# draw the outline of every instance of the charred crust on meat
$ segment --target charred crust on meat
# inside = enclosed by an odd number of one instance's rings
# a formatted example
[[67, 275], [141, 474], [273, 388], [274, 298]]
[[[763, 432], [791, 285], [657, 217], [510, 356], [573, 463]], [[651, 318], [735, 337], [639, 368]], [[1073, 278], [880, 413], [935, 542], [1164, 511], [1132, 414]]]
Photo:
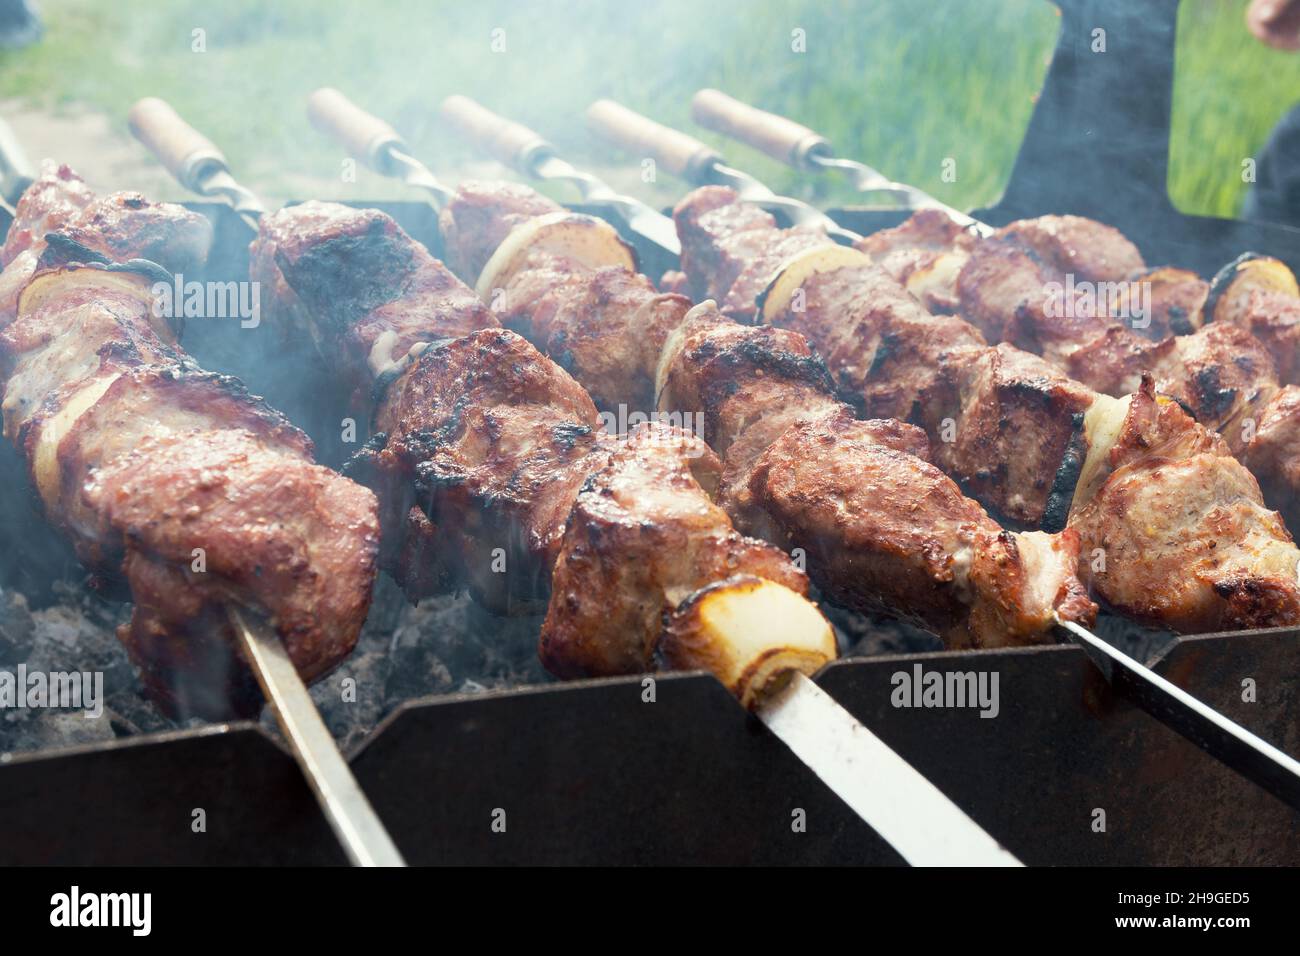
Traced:
[[1208, 366], [1197, 370], [1195, 374], [1195, 384], [1202, 408], [1200, 414], [1193, 413], [1193, 417], [1199, 420], [1217, 419], [1232, 409], [1238, 393], [1236, 388], [1223, 387], [1221, 383], [1221, 372], [1219, 366]]
[[1084, 425], [1085, 417], [1083, 413], [1075, 413], [1072, 417], [1073, 431], [1065, 449], [1045, 505], [1040, 526], [1041, 530], [1050, 533], [1060, 532], [1067, 526], [1072, 502], [1087, 454], [1088, 444]]
[[391, 301], [401, 293], [403, 284], [414, 263], [416, 253], [405, 236], [389, 228], [388, 218], [376, 214], [360, 235], [340, 234], [309, 245], [294, 258], [278, 247], [275, 256], [277, 265], [296, 294], [311, 308], [316, 319], [336, 334], [346, 332], [353, 319]]

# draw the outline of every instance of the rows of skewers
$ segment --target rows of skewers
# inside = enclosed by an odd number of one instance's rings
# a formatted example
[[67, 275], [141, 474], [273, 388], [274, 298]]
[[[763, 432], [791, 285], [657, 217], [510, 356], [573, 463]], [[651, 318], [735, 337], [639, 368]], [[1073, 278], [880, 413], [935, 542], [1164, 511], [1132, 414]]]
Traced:
[[[1178, 269], [1149, 272], [1157, 316], [1146, 335], [1096, 314], [1070, 324], [1046, 307], [1042, 289], [1064, 277], [1118, 283], [1146, 270], [1135, 247], [1112, 229], [1074, 217], [1041, 217], [979, 237], [931, 209], [848, 250], [813, 227], [787, 228], [723, 187], [695, 190], [675, 210], [683, 271], [661, 278], [638, 274], [635, 255], [609, 224], [569, 212], [526, 186], [465, 182], [443, 206], [444, 266], [380, 212], [311, 201], [264, 218], [250, 256], [270, 320], [315, 342], [349, 400], [371, 420], [372, 439], [339, 476], [314, 464], [304, 435], [228, 378], [200, 370], [179, 348], [174, 324], [156, 315], [147, 289], [166, 271], [180, 271], [204, 253], [206, 224], [183, 210], [128, 194], [94, 197], [66, 167], [50, 166], [22, 199], [1, 256], [6, 434], [23, 449], [48, 516], [71, 536], [90, 567], [130, 588], [137, 610], [122, 637], [159, 698], [189, 712], [247, 708], [254, 698], [220, 608], [232, 602], [267, 619], [308, 679], [345, 658], [364, 618], [376, 566], [389, 570], [412, 598], [464, 587], [488, 607], [544, 606], [540, 655], [560, 677], [643, 672], [658, 665], [707, 668], [751, 706], [794, 670], [811, 673], [836, 654], [831, 630], [808, 597], [809, 577], [832, 602], [907, 617], [962, 648], [1050, 641], [1060, 621], [1092, 622], [1096, 599], [1141, 620], [1188, 632], [1294, 623], [1300, 618], [1299, 551], [1269, 502], [1289, 502], [1297, 468], [1287, 460], [1295, 397], [1295, 280], [1281, 263], [1257, 256], [1235, 264], [1211, 284]], [[618, 406], [703, 414], [703, 437], [653, 423], [621, 437], [602, 432], [599, 411]], [[188, 570], [195, 547], [208, 554], [202, 575]]]

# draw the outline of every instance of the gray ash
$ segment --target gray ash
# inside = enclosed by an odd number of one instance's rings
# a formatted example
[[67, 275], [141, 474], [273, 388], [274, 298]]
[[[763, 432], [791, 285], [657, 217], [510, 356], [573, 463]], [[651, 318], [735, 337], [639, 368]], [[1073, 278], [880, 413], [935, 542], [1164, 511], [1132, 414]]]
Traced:
[[[462, 594], [429, 599], [416, 606], [409, 605], [391, 578], [380, 576], [371, 612], [352, 655], [338, 669], [312, 687], [311, 693], [329, 729], [345, 750], [354, 749], [377, 724], [403, 701], [452, 693], [475, 693], [550, 682], [535, 653], [541, 616], [496, 617]], [[53, 584], [54, 601], [35, 610], [21, 593], [0, 589], [0, 671], [14, 672], [21, 663], [31, 671], [101, 671], [104, 676], [104, 714], [89, 720], [78, 710], [0, 709], [0, 752], [25, 752], [107, 741], [137, 734], [197, 725], [197, 719], [178, 723], [163, 715], [146, 697], [114, 629], [130, 615], [129, 605], [106, 602], [78, 584], [63, 581]], [[938, 637], [885, 616], [865, 616], [825, 603], [821, 604], [836, 629], [842, 654], [858, 656], [943, 650]], [[1170, 636], [1146, 631], [1117, 617], [1103, 615], [1096, 629], [1101, 636], [1142, 660], [1155, 652]], [[280, 733], [269, 710], [260, 719], [269, 733]]]

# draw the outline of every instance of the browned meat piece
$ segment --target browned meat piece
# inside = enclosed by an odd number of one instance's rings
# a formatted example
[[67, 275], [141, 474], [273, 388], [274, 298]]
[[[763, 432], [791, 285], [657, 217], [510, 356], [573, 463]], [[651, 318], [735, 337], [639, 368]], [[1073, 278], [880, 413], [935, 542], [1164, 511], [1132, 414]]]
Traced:
[[1058, 356], [1059, 366], [1075, 379], [1100, 393], [1116, 396], [1131, 394], [1138, 386], [1144, 372], [1165, 367], [1172, 361], [1177, 362], [1178, 341], [1171, 336], [1155, 343], [1120, 325], [1111, 324], [1085, 344], [1062, 357]]
[[439, 223], [444, 242], [446, 262], [455, 273], [471, 284], [475, 282], [487, 261], [509, 232], [521, 223], [541, 215], [561, 211], [561, 206], [527, 186], [502, 182], [483, 182], [467, 181], [462, 183], [440, 214]]
[[[256, 438], [263, 449], [272, 449], [307, 462], [314, 453], [309, 438], [258, 397], [250, 395], [238, 379], [200, 370], [191, 363], [170, 365], [145, 365], [128, 369], [115, 376], [99, 398], [57, 440], [53, 470], [59, 485], [43, 492], [50, 521], [66, 530], [78, 546], [80, 558], [91, 567], [112, 568], [121, 563], [120, 537], [112, 534], [105, 515], [92, 509], [81, 491], [81, 482], [104, 465], [159, 437], [236, 428]], [[25, 425], [18, 439], [34, 462], [46, 416], [39, 415]]]
[[900, 225], [863, 237], [855, 246], [870, 255], [883, 271], [914, 295], [929, 312], [936, 314], [953, 314], [961, 306], [955, 283], [975, 241], [975, 237], [953, 221], [946, 213], [936, 209], [923, 209], [916, 212]]
[[16, 216], [0, 249], [0, 268], [6, 267], [22, 253], [31, 250], [38, 254], [44, 246], [44, 238], [47, 233], [59, 231], [64, 225], [77, 217], [96, 197], [79, 175], [66, 165], [47, 160], [42, 163], [39, 177], [25, 190], [15, 209]]
[[681, 268], [688, 279], [690, 296], [697, 301], [710, 297], [721, 304], [744, 266], [767, 244], [775, 223], [771, 216], [751, 205], [740, 202], [737, 193], [728, 187], [708, 186], [692, 191], [673, 209], [673, 216], [682, 247]]
[[1265, 344], [1275, 363], [1279, 378], [1283, 384], [1300, 384], [1300, 299], [1280, 292], [1252, 290], [1247, 298], [1240, 322]]
[[777, 325], [801, 333], [827, 362], [842, 396], [869, 417], [910, 419], [919, 411], [940, 380], [943, 358], [949, 353], [985, 345], [979, 331], [957, 317], [929, 315], [903, 288], [876, 266], [864, 265], [813, 273], [802, 282], [804, 297], [801, 310], [790, 307], [771, 319]]
[[1296, 583], [1300, 554], [1277, 514], [1265, 508], [1259, 486], [1246, 468], [1231, 457], [1224, 441], [1193, 422], [1173, 400], [1157, 397], [1149, 377], [1130, 401], [1117, 437], [1107, 454], [1105, 479], [1095, 494], [1075, 511], [1070, 524], [1081, 536], [1087, 568], [1102, 557], [1105, 567], [1092, 576], [1097, 593], [1110, 605], [1141, 620], [1187, 633], [1290, 624], [1300, 620], [1300, 584]]
[[692, 309], [663, 354], [659, 406], [660, 412], [677, 415], [679, 421], [702, 421], [706, 442], [725, 458], [721, 500], [740, 530], [766, 538], [768, 530], [751, 506], [748, 477], [755, 459], [794, 421], [841, 407], [832, 393], [826, 371], [802, 337], [786, 330], [739, 325], [723, 316], [711, 301]]
[[1288, 529], [1300, 529], [1300, 386], [1289, 385], [1277, 390], [1267, 402], [1258, 402], [1252, 417], [1239, 419], [1224, 429], [1224, 436], [1234, 453], [1250, 470], [1259, 482], [1266, 503], [1280, 512]]
[[503, 325], [520, 332], [573, 375], [584, 386], [600, 409], [615, 409], [620, 406], [643, 411], [654, 407], [655, 370], [664, 344], [690, 307], [690, 301], [681, 295], [659, 293], [645, 276], [612, 266], [592, 271], [573, 264], [572, 260], [537, 251], [507, 283], [498, 315]]
[[211, 244], [211, 225], [205, 218], [172, 203], [150, 203], [138, 193], [117, 193], [95, 199], [78, 176], [65, 166], [46, 166], [41, 177], [25, 192], [0, 259], [5, 267], [0, 279], [0, 328], [12, 321], [16, 313], [18, 297], [38, 268], [97, 260], [119, 262], [131, 259], [148, 259], [159, 263], [172, 272], [182, 272], [204, 262]]
[[[822, 589], [840, 603], [863, 611], [884, 610], [903, 616], [941, 635], [950, 647], [981, 647], [1049, 641], [1058, 615], [1064, 619], [1090, 623], [1097, 611], [1075, 576], [1079, 540], [1071, 530], [1058, 535], [1005, 532], [934, 466], [896, 446], [898, 424], [855, 420], [846, 410], [793, 425], [761, 456], [750, 480], [754, 499], [788, 535], [791, 544], [806, 549], [810, 574]], [[904, 447], [923, 439], [917, 432]]]
[[464, 586], [484, 605], [498, 612], [535, 610], [549, 593], [549, 579], [569, 511], [583, 480], [605, 460], [607, 442], [591, 399], [570, 376], [512, 331], [487, 329], [428, 349], [389, 389], [375, 421], [379, 434], [346, 470], [378, 491], [383, 511], [384, 563], [412, 599]]
[[373, 209], [359, 210], [333, 204], [309, 203], [268, 216], [250, 252], [254, 278], [277, 290], [290, 289], [294, 297], [282, 308], [305, 322], [322, 351], [348, 379], [355, 407], [368, 407], [371, 384], [417, 346], [498, 325], [495, 318], [468, 287], [403, 231], [390, 216]]
[[[800, 228], [770, 231], [766, 242], [754, 250], [754, 254], [736, 277], [720, 304], [723, 312], [737, 321], [747, 323], [754, 320], [758, 299], [785, 264], [801, 252], [835, 244], [820, 229]], [[743, 235], [747, 241], [757, 234], [753, 230]], [[730, 244], [724, 241], [724, 248]]]
[[1065, 377], [1042, 359], [1004, 344], [993, 348], [970, 349], [942, 359], [943, 387], [934, 390], [919, 419], [930, 436], [934, 460], [946, 473], [958, 477], [965, 490], [1013, 526], [1056, 531], [1065, 525], [1079, 472], [1084, 445], [1084, 415], [1097, 395]]
[[1117, 229], [1094, 220], [1072, 215], [1055, 216], [1049, 215], [1013, 222], [999, 230], [995, 237], [1008, 240], [1030, 251], [1051, 270], [1060, 275], [1073, 274], [1076, 280], [1093, 282], [1120, 281], [1144, 269], [1145, 264], [1138, 249]]
[[741, 322], [753, 318], [756, 300], [781, 266], [792, 256], [801, 251], [834, 243], [822, 230], [807, 228], [779, 230], [772, 216], [749, 204], [741, 202], [734, 190], [726, 187], [704, 187], [691, 192], [674, 208], [674, 218], [682, 245], [681, 266], [688, 278], [692, 295], [696, 300], [711, 298], [719, 303], [724, 313]]
[[[301, 456], [266, 446], [261, 437], [234, 427], [215, 431], [192, 431], [151, 438], [96, 470], [85, 484], [86, 505], [121, 535], [130, 554], [124, 568], [139, 606], [131, 624], [122, 629], [122, 639], [153, 690], [172, 705], [193, 706], [194, 701], [176, 698], [196, 683], [210, 689], [212, 674], [233, 674], [242, 668], [228, 629], [215, 627], [208, 607], [230, 601], [252, 608], [271, 622], [304, 680], [311, 681], [326, 673], [350, 653], [369, 606], [377, 545], [376, 508], [373, 494]], [[208, 673], [191, 670], [197, 661], [206, 666], [224, 651], [226, 665]], [[171, 584], [159, 591], [149, 586], [161, 576]], [[203, 571], [195, 571], [196, 554], [202, 554]]]
[[[1205, 318], [1203, 311], [1209, 292], [1209, 284], [1198, 275], [1188, 270], [1165, 266], [1142, 271], [1130, 277], [1130, 281], [1139, 283], [1145, 294], [1149, 294], [1150, 324], [1141, 330], [1146, 338], [1159, 339], [1171, 335], [1189, 335], [1203, 325]], [[1128, 314], [1137, 314], [1137, 309], [1129, 306]], [[1141, 307], [1147, 303], [1136, 303]]]
[[1112, 313], [1132, 302], [1125, 281], [1145, 268], [1139, 253], [1116, 229], [1076, 216], [1047, 216], [1012, 223], [997, 232], [993, 238], [974, 244], [956, 284], [963, 316], [978, 326], [991, 342], [1008, 341], [1023, 349], [1039, 354], [1063, 368], [1073, 352], [1092, 343], [1117, 323]]
[[895, 253], [916, 250], [935, 252], [947, 252], [962, 248], [969, 248], [974, 242], [973, 237], [944, 212], [937, 209], [920, 209], [897, 227], [878, 231], [859, 240], [854, 246], [879, 261]]
[[651, 671], [666, 618], [696, 590], [742, 572], [780, 583], [802, 595], [807, 591], [807, 579], [778, 548], [737, 534], [725, 512], [710, 500], [720, 478], [720, 462], [701, 440], [679, 430], [653, 424], [636, 429], [582, 489], [570, 517], [554, 575], [554, 591], [541, 637], [540, 654], [546, 668], [561, 677], [601, 676]]

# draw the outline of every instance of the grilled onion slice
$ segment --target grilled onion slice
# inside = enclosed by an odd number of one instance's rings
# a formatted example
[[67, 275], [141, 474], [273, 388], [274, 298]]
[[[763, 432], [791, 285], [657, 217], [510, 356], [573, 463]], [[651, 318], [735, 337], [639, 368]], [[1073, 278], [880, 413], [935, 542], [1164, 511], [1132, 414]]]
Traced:
[[828, 245], [808, 249], [796, 255], [786, 262], [756, 300], [760, 323], [771, 324], [787, 313], [796, 290], [811, 276], [817, 273], [832, 271], [847, 267], [871, 265], [872, 260], [866, 254], [849, 247], [837, 245]]
[[683, 601], [672, 615], [658, 650], [671, 669], [704, 669], [715, 675], [748, 709], [756, 706], [784, 675], [793, 670], [811, 674], [836, 657], [836, 643], [831, 627], [812, 602], [782, 584], [752, 575], [737, 575], [698, 590]]
[[566, 258], [586, 268], [594, 269], [606, 266], [620, 266], [632, 271], [638, 270], [634, 251], [608, 222], [596, 217], [563, 211], [534, 218], [513, 229], [496, 249], [484, 267], [475, 285], [476, 294], [485, 302], [490, 302], [493, 290], [504, 288], [534, 250]]
[[1204, 311], [1213, 321], [1241, 322], [1250, 292], [1257, 290], [1281, 292], [1293, 296], [1300, 296], [1300, 287], [1293, 272], [1280, 260], [1248, 251], [1223, 267], [1212, 280]]

